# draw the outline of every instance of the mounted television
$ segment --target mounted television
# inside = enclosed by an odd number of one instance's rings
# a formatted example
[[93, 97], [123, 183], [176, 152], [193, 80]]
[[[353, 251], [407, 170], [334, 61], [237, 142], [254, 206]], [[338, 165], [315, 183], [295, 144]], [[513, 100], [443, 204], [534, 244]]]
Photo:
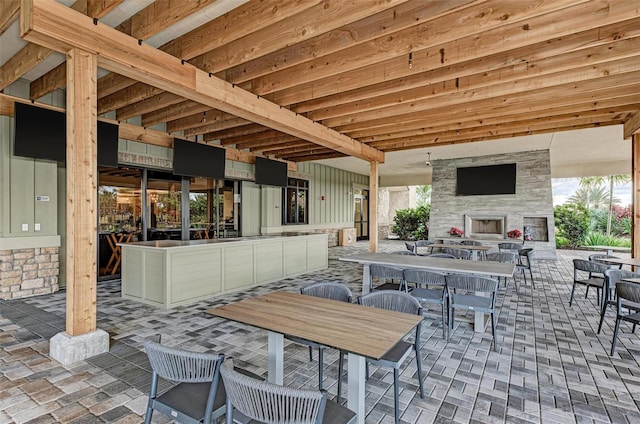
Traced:
[[[66, 163], [66, 113], [19, 102], [15, 102], [14, 155], [31, 158], [49, 160]], [[97, 160], [99, 166], [118, 167], [118, 125], [105, 122], [97, 121]]]
[[516, 163], [509, 164], [471, 167], [457, 168], [457, 176], [456, 195], [460, 196], [477, 195], [485, 195], [516, 194]]
[[225, 157], [226, 149], [175, 138], [173, 152], [173, 173], [177, 175], [192, 177], [201, 177], [215, 179], [224, 179], [225, 175]]
[[14, 126], [14, 149], [13, 154], [16, 156], [65, 162], [66, 158], [66, 118], [65, 113], [28, 104], [15, 102]]
[[258, 184], [285, 187], [287, 186], [287, 163], [260, 157], [256, 157], [255, 164], [255, 183]]

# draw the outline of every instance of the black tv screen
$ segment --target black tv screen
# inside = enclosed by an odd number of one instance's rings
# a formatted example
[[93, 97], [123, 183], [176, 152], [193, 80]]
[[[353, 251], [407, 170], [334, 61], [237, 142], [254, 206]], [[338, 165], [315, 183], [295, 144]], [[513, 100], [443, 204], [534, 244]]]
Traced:
[[61, 162], [66, 162], [66, 118], [65, 113], [28, 104], [16, 102], [15, 106], [14, 155], [31, 158], [51, 160]]
[[174, 139], [173, 158], [173, 173], [177, 175], [192, 177], [201, 177], [215, 179], [224, 179], [225, 175], [225, 149], [180, 139]]
[[[23, 103], [15, 102], [14, 155], [31, 158], [50, 160], [66, 163], [66, 113]], [[118, 125], [105, 122], [97, 121], [97, 160], [99, 166], [118, 167]]]
[[510, 163], [510, 164], [457, 168], [457, 179], [456, 194], [460, 196], [475, 195], [485, 195], [516, 194], [516, 163]]
[[256, 157], [255, 164], [255, 180], [256, 184], [268, 185], [286, 187], [287, 185], [287, 163], [268, 159], [260, 157]]

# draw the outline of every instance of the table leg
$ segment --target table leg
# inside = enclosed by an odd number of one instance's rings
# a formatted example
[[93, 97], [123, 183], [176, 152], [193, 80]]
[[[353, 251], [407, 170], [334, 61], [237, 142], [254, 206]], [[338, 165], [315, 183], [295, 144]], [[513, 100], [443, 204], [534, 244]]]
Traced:
[[369, 293], [370, 275], [370, 268], [369, 264], [364, 264], [363, 267], [363, 276], [362, 291], [362, 295]]
[[269, 331], [268, 334], [268, 382], [280, 385], [283, 385], [283, 366], [284, 344], [284, 336], [280, 333]]
[[472, 260], [477, 261], [478, 259], [478, 250], [471, 250], [472, 258]]
[[365, 424], [365, 386], [366, 380], [365, 376], [366, 362], [365, 357], [351, 353], [348, 353], [348, 374], [347, 407], [356, 413], [356, 423], [361, 424]]

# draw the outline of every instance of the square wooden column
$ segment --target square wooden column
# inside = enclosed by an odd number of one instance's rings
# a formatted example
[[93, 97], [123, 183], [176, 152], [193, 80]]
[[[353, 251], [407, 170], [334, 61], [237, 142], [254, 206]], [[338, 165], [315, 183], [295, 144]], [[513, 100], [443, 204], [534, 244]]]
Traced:
[[369, 252], [378, 252], [378, 176], [378, 169], [379, 163], [375, 161], [370, 161], [370, 168], [369, 191]]
[[71, 49], [67, 54], [67, 133], [66, 178], [67, 195], [66, 204], [67, 235], [66, 308], [66, 332], [56, 334], [50, 341], [50, 356], [65, 366], [109, 350], [109, 337], [106, 332], [96, 329], [97, 251], [97, 100], [97, 55], [77, 49]]
[[631, 239], [632, 257], [636, 258], [640, 256], [640, 133], [632, 134], [632, 217], [633, 215], [632, 224]]

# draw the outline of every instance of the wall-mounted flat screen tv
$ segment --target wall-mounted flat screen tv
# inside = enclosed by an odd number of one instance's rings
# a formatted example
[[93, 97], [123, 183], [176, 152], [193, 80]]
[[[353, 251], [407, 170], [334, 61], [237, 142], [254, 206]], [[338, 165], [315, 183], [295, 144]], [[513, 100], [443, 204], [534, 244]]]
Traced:
[[255, 164], [255, 180], [256, 184], [268, 185], [286, 187], [287, 185], [287, 163], [260, 157], [256, 157]]
[[[66, 113], [23, 103], [15, 102], [14, 155], [31, 158], [50, 160], [66, 163]], [[97, 121], [97, 160], [99, 166], [118, 167], [118, 125], [105, 122]]]
[[457, 168], [457, 176], [456, 193], [458, 196], [479, 195], [516, 194], [516, 163], [496, 165]]
[[177, 175], [192, 177], [201, 177], [215, 179], [224, 179], [225, 175], [225, 156], [226, 150], [222, 148], [175, 138], [174, 140], [173, 157], [173, 173]]

